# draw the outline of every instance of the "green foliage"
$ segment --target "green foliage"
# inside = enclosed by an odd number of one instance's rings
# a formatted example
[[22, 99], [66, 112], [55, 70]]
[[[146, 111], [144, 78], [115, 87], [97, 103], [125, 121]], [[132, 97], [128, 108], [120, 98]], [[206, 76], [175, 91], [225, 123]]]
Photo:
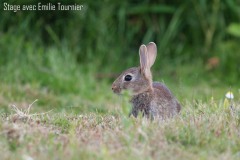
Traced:
[[58, 117], [54, 119], [54, 125], [58, 126], [62, 129], [61, 130], [63, 133], [68, 132], [68, 131], [71, 126], [70, 122], [69, 121], [66, 117], [61, 115], [61, 116]]
[[[14, 12], [1, 10], [0, 29], [1, 36], [0, 41], [0, 74], [1, 88], [0, 93], [4, 98], [0, 102], [2, 106], [1, 111], [6, 111], [10, 102], [19, 101], [32, 101], [40, 98], [38, 105], [48, 110], [53, 109], [57, 111], [61, 110], [75, 112], [95, 111], [102, 114], [108, 112], [110, 104], [106, 106], [105, 101], [111, 100], [110, 105], [115, 100], [112, 94], [110, 84], [117, 73], [128, 67], [139, 65], [138, 56], [138, 50], [139, 44], [154, 41], [158, 44], [158, 58], [153, 68], [154, 80], [161, 81], [165, 80], [167, 84], [180, 99], [190, 97], [207, 99], [212, 85], [232, 87], [237, 90], [240, 71], [239, 62], [239, 39], [236, 35], [236, 25], [239, 18], [238, 2], [232, 1], [223, 2], [216, 0], [210, 2], [204, 1], [162, 2], [148, 1], [139, 2], [131, 1], [112, 2], [108, 1], [74, 1], [70, 2], [83, 4], [85, 9], [81, 11], [68, 11], [64, 12], [54, 11], [22, 11]], [[219, 65], [207, 71], [206, 67], [207, 59], [213, 56], [219, 58]], [[8, 4], [37, 4], [37, 0], [17, 2], [10, 0]], [[220, 92], [215, 92], [219, 99], [228, 88], [222, 88]], [[191, 89], [192, 85], [199, 85], [198, 89]], [[128, 107], [124, 105], [123, 112], [127, 113]], [[69, 4], [68, 0], [60, 2]], [[51, 0], [54, 4], [59, 1]], [[207, 86], [206, 90], [200, 86]]]
[[[240, 122], [239, 115], [239, 85], [240, 69], [239, 65], [240, 53], [239, 25], [240, 15], [239, 1], [230, 0], [226, 1], [188, 0], [179, 1], [149, 0], [140, 1], [132, 0], [112, 1], [74, 0], [70, 2], [66, 0], [61, 0], [65, 4], [83, 4], [85, 8], [81, 11], [21, 11], [15, 12], [2, 10], [2, 1], [0, 7], [0, 112], [2, 116], [0, 120], [0, 147], [2, 159], [137, 159], [192, 159], [239, 159], [239, 129]], [[110, 84], [117, 73], [131, 66], [139, 65], [138, 54], [138, 48], [141, 43], [147, 43], [151, 41], [156, 42], [158, 47], [158, 58], [153, 68], [154, 80], [164, 81], [184, 107], [180, 115], [170, 120], [159, 122], [149, 121], [142, 117], [136, 119], [128, 116], [130, 109], [129, 101], [127, 93], [120, 98], [112, 93]], [[13, 104], [24, 110], [34, 99], [38, 99], [25, 121], [14, 114], [9, 105]], [[228, 107], [229, 103], [224, 104], [224, 94], [231, 89], [235, 96], [233, 109]], [[9, 0], [8, 4], [38, 4], [37, 0], [25, 0], [21, 1]], [[41, 3], [49, 2], [56, 4], [59, 0], [49, 0]], [[216, 64], [208, 60], [212, 57], [216, 60]]]
[[239, 37], [240, 37], [240, 23], [233, 23], [229, 25], [227, 29], [228, 33], [234, 36]]
[[[238, 1], [221, 1], [217, 0], [211, 1], [196, 1], [166, 2], [161, 0], [157, 1], [146, 0], [141, 2], [124, 0], [120, 2], [104, 1], [90, 1], [74, 0], [70, 2], [62, 0], [61, 3], [66, 4], [73, 4], [75, 3], [84, 5], [83, 11], [18, 11], [17, 13], [1, 10], [0, 28], [2, 32], [0, 45], [1, 49], [1, 55], [0, 65], [2, 66], [13, 60], [23, 60], [29, 56], [36, 60], [35, 63], [39, 63], [37, 58], [46, 56], [46, 50], [54, 50], [56, 58], [68, 56], [75, 60], [78, 64], [93, 64], [101, 72], [108, 72], [113, 69], [119, 72], [127, 66], [138, 65], [138, 58], [137, 53], [139, 45], [151, 41], [155, 41], [158, 47], [159, 61], [153, 68], [163, 70], [170, 64], [177, 66], [198, 61], [202, 61], [202, 65], [206, 65], [208, 58], [215, 56], [221, 59], [226, 56], [228, 57], [228, 53], [219, 52], [219, 50], [228, 50], [228, 52], [238, 52], [234, 55], [239, 55], [239, 48], [226, 47], [220, 47], [224, 44], [230, 42], [234, 45], [239, 43], [238, 32], [238, 23], [240, 18]], [[220, 61], [220, 66], [214, 70], [214, 74], [221, 71], [222, 68], [235, 68], [227, 71], [228, 76], [220, 77], [227, 82], [229, 77], [234, 80], [238, 79], [240, 75], [239, 69], [239, 65], [231, 66], [233, 64], [238, 64], [236, 56], [231, 56], [231, 64]], [[37, 0], [16, 2], [15, 0], [9, 0], [8, 4], [38, 4]], [[54, 4], [60, 2], [56, 0], [50, 0], [42, 3], [50, 2]], [[233, 84], [232, 79], [229, 84]], [[236, 77], [232, 77], [235, 73]]]

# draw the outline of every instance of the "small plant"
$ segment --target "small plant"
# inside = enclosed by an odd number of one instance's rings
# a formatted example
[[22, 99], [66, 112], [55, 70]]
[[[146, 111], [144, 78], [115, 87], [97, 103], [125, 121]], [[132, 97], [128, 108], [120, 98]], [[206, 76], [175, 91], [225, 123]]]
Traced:
[[46, 114], [50, 112], [51, 112], [51, 110], [47, 112], [43, 113], [38, 113], [30, 114], [30, 111], [34, 103], [38, 101], [38, 99], [37, 99], [32, 103], [30, 104], [26, 110], [20, 109], [15, 105], [11, 105], [12, 111], [13, 111], [16, 113], [10, 116], [12, 117], [10, 117], [13, 122], [20, 120], [21, 121], [28, 121], [32, 119], [32, 118], [37, 116]]
[[63, 134], [64, 133], [68, 133], [69, 129], [71, 128], [71, 124], [69, 120], [68, 120], [66, 116], [62, 115], [60, 115], [60, 116], [55, 119], [54, 118], [53, 124], [60, 127]]
[[229, 91], [225, 94], [224, 107], [224, 108], [228, 108], [228, 107], [232, 108], [233, 106], [233, 102], [234, 96], [232, 92], [230, 91]]

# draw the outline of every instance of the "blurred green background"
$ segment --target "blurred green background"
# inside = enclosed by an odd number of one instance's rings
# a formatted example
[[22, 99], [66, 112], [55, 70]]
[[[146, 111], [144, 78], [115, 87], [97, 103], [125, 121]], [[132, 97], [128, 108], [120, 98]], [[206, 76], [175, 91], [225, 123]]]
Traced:
[[[14, 103], [23, 106], [39, 98], [38, 108], [53, 109], [57, 111], [64, 111], [69, 110], [75, 112], [95, 111], [106, 113], [118, 101], [111, 91], [111, 84], [115, 77], [125, 69], [130, 67], [139, 65], [138, 49], [141, 44], [153, 41], [158, 45], [158, 56], [155, 64], [152, 69], [154, 80], [165, 82], [181, 101], [189, 99], [207, 99], [216, 93], [216, 97], [222, 98], [227, 90], [231, 89], [239, 95], [240, 63], [240, 1], [234, 0], [214, 0], [210, 1], [204, 0], [185, 0], [179, 1], [155, 0], [145, 0], [141, 1], [133, 0], [110, 1], [82, 0], [65, 1], [61, 0], [45, 0], [41, 4], [61, 2], [63, 4], [79, 4], [84, 5], [83, 10], [79, 11], [20, 11], [16, 12], [3, 10], [3, 1], [1, 1], [0, 20], [0, 99], [1, 111], [8, 111], [8, 105]], [[38, 4], [37, 0], [24, 0], [20, 1], [8, 0], [8, 4]]]

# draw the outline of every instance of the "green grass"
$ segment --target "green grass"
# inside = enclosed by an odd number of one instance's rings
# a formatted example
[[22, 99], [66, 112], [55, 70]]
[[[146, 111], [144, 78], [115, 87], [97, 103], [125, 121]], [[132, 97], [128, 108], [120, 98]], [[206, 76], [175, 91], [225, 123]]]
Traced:
[[[8, 48], [15, 54], [18, 50], [25, 53], [25, 58], [20, 54], [16, 54], [14, 60], [7, 59], [8, 63], [1, 65], [0, 92], [0, 111], [2, 116], [0, 123], [0, 147], [2, 159], [27, 159], [31, 157], [35, 159], [137, 159], [182, 159], [239, 159], [240, 153], [240, 129], [240, 118], [239, 89], [238, 84], [230, 86], [201, 68], [203, 66], [200, 62], [195, 64], [194, 71], [191, 65], [187, 64], [183, 66], [175, 64], [167, 65], [160, 70], [153, 68], [154, 80], [163, 82], [169, 87], [179, 100], [183, 107], [180, 115], [172, 119], [161, 122], [151, 122], [142, 118], [128, 118], [129, 103], [127, 97], [114, 95], [111, 90], [111, 83], [114, 79], [112, 75], [118, 71], [99, 71], [95, 62], [86, 65], [78, 64], [66, 48], [48, 47], [43, 52], [40, 47], [33, 52], [33, 45], [25, 46], [26, 42], [21, 48]], [[224, 104], [225, 95], [230, 90], [235, 94], [233, 114], [228, 105]], [[26, 112], [30, 104], [31, 110]], [[14, 104], [19, 110], [13, 109]]]
[[[230, 90], [231, 87], [223, 84], [216, 85], [214, 81], [207, 82], [201, 78], [198, 82], [199, 77], [197, 74], [189, 79], [175, 79], [171, 76], [167, 78], [167, 73], [161, 77], [156, 73], [155, 80], [162, 81], [167, 84], [182, 104], [183, 108], [180, 115], [170, 120], [159, 122], [152, 122], [142, 118], [128, 118], [128, 114], [129, 106], [127, 97], [120, 97], [112, 93], [111, 88], [111, 79], [106, 80], [92, 78], [98, 73], [92, 69], [85, 71], [74, 63], [70, 63], [70, 73], [64, 66], [65, 60], [60, 58], [49, 64], [48, 69], [51, 73], [52, 79], [44, 72], [39, 72], [38, 68], [29, 67], [29, 73], [24, 73], [25, 69], [24, 64], [18, 67], [17, 73], [7, 66], [5, 71], [11, 71], [15, 73], [2, 78], [0, 86], [0, 104], [2, 117], [0, 123], [0, 147], [2, 159], [26, 159], [30, 157], [34, 159], [137, 159], [188, 159], [239, 159], [240, 153], [240, 140], [239, 136], [240, 132], [240, 117], [239, 88], [235, 86], [231, 90], [235, 94], [234, 103], [234, 113], [224, 101], [226, 92]], [[191, 72], [182, 68], [178, 74], [184, 73], [186, 75]], [[21, 82], [17, 77], [23, 74], [28, 74], [32, 76], [20, 76]], [[11, 107], [14, 105], [19, 109], [17, 112]], [[29, 105], [31, 105], [31, 111], [27, 112]]]
[[152, 122], [142, 118], [137, 119], [124, 116], [121, 111], [114, 114], [107, 113], [102, 115], [93, 112], [84, 114], [60, 113], [49, 113], [29, 116], [23, 120], [19, 115], [13, 113], [1, 119], [1, 140], [0, 147], [2, 151], [2, 159], [24, 159], [28, 156], [37, 159], [55, 159], [53, 158], [63, 159], [128, 159], [163, 159], [239, 159], [239, 151], [240, 146], [239, 133], [240, 118], [239, 103], [234, 106], [239, 109], [233, 113], [222, 105], [212, 105], [220, 102], [212, 101], [205, 103], [197, 103], [194, 108], [191, 102], [184, 104], [184, 107], [180, 115], [172, 119], [161, 122]]
[[[34, 159], [137, 159], [182, 159], [239, 159], [240, 153], [239, 127], [240, 123], [239, 102], [239, 84], [229, 86], [213, 75], [208, 71], [202, 69], [203, 65], [200, 61], [193, 67], [189, 64], [182, 65], [176, 64], [171, 64], [158, 60], [164, 67], [159, 70], [153, 67], [154, 80], [164, 82], [172, 91], [182, 104], [183, 109], [178, 117], [162, 122], [153, 122], [143, 119], [127, 118], [129, 107], [127, 97], [120, 97], [112, 93], [111, 86], [116, 70], [98, 70], [98, 63], [81, 64], [77, 63], [69, 50], [63, 46], [59, 48], [55, 46], [45, 48], [41, 47], [34, 48], [34, 44], [23, 43], [17, 48], [9, 48], [9, 55], [4, 57], [7, 62], [3, 61], [0, 69], [1, 73], [0, 82], [0, 111], [2, 116], [0, 123], [0, 147], [2, 159], [26, 159], [30, 157]], [[234, 114], [224, 102], [225, 95], [230, 89], [234, 94]], [[17, 38], [13, 43], [22, 43]], [[27, 112], [30, 104], [31, 110]], [[15, 57], [11, 60], [11, 54]], [[14, 104], [18, 109], [14, 110]]]
[[[16, 13], [0, 10], [0, 109], [0, 143], [1, 159], [20, 159], [24, 160], [37, 159], [138, 159], [142, 160], [161, 159], [240, 159], [240, 116], [239, 51], [239, 3], [232, 0], [226, 2], [216, 0], [211, 2], [203, 1], [162, 2], [160, 6], [147, 0], [136, 5], [135, 1], [124, 1], [113, 3], [109, 1], [102, 2], [73, 0], [88, 7], [82, 12], [20, 12]], [[158, 57], [152, 69], [154, 80], [164, 82], [179, 100], [183, 107], [179, 116], [162, 122], [152, 122], [142, 118], [135, 119], [127, 117], [130, 109], [127, 97], [114, 95], [111, 90], [111, 84], [118, 73], [127, 68], [139, 65], [138, 54], [138, 48], [141, 43], [147, 43], [154, 40], [158, 47]], [[225, 97], [227, 91], [232, 91], [234, 95], [234, 110], [230, 109]], [[211, 64], [208, 60], [212, 57], [220, 61], [216, 64]], [[25, 4], [33, 4], [38, 2], [34, 0]], [[13, 0], [8, 3], [18, 3]], [[59, 1], [50, 0], [54, 3]]]

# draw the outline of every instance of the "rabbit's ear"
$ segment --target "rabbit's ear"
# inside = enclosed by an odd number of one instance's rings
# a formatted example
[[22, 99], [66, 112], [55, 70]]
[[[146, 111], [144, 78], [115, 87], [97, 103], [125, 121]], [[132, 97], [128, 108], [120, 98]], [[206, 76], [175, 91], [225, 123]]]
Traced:
[[150, 67], [154, 64], [157, 54], [157, 48], [155, 43], [154, 42], [151, 42], [146, 46], [147, 48], [148, 64], [150, 68], [152, 68]]
[[147, 77], [151, 76], [150, 67], [148, 62], [148, 58], [147, 47], [145, 45], [141, 45], [139, 49], [140, 62], [141, 72], [142, 73]]

